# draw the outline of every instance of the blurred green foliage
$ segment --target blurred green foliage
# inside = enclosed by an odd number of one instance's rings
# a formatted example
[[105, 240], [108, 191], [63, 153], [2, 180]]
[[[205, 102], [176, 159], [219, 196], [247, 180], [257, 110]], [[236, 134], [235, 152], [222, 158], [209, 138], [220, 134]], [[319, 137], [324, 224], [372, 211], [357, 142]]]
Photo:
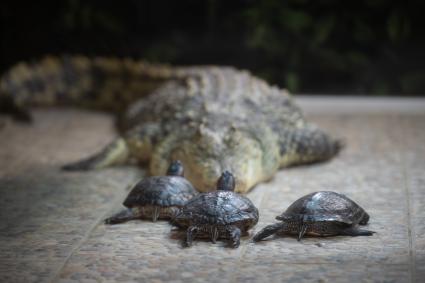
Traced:
[[361, 0], [355, 1], [311, 0], [236, 0], [232, 1], [218, 0], [201, 1], [197, 0], [169, 1], [164, 0], [90, 1], [77, 0], [25, 2], [16, 0], [3, 3], [1, 17], [4, 28], [2, 44], [2, 70], [17, 60], [39, 56], [45, 53], [79, 52], [91, 55], [112, 55], [142, 57], [154, 61], [182, 64], [224, 64], [247, 68], [269, 81], [296, 92], [313, 93], [378, 94], [394, 94], [425, 95], [425, 38], [423, 30], [425, 23], [425, 1], [409, 1]]
[[280, 1], [279, 0], [260, 1], [244, 11], [246, 22], [251, 29], [247, 34], [248, 47], [262, 51], [261, 55], [269, 67], [264, 76], [273, 81], [284, 81], [290, 90], [297, 91], [315, 91], [314, 85], [322, 85], [321, 81], [329, 87], [323, 86], [324, 91], [384, 94], [392, 93], [425, 94], [425, 64], [423, 52], [424, 45], [423, 28], [425, 24], [419, 11], [425, 11], [422, 3], [378, 1], [358, 1], [354, 2], [323, 0], [316, 1], [298, 0]]

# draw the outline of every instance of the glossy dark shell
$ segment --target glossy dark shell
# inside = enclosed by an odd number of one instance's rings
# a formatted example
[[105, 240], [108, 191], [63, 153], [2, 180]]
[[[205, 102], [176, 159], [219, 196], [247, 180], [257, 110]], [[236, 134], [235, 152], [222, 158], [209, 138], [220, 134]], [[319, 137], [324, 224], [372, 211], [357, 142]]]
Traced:
[[146, 178], [137, 183], [127, 197], [123, 204], [125, 206], [130, 208], [136, 206], [152, 205], [161, 206], [181, 206], [185, 205], [187, 201], [197, 195], [198, 193], [187, 179], [177, 176], [155, 176], [153, 177]]
[[183, 224], [189, 222], [192, 224], [201, 225], [226, 225], [233, 224], [237, 222], [245, 222], [250, 224], [248, 228], [254, 226], [258, 221], [259, 214], [257, 209], [248, 198], [245, 197], [231, 191], [212, 191], [214, 192], [204, 193], [196, 196], [185, 205], [175, 219], [176, 224]]
[[296, 201], [281, 215], [275, 218], [283, 221], [294, 220], [298, 220], [302, 219], [304, 222], [335, 221], [353, 225], [357, 224], [361, 221], [366, 223], [369, 217], [365, 210], [353, 201], [344, 195], [329, 191], [318, 192], [312, 193], [301, 198]]

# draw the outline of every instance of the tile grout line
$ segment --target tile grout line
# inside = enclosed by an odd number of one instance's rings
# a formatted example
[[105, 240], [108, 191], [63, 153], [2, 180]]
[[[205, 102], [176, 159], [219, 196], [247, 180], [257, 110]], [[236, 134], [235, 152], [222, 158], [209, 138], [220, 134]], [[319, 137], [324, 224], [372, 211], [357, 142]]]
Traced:
[[[109, 207], [103, 212], [99, 214], [99, 217], [97, 217], [93, 224], [92, 224], [84, 235], [71, 250], [69, 254], [68, 255], [58, 267], [54, 273], [53, 276], [51, 276], [47, 282], [52, 283], [57, 282], [61, 273], [61, 272], [66, 265], [74, 254], [79, 250], [84, 243], [88, 240], [92, 233], [95, 229], [102, 221], [106, 216], [109, 211], [122, 200], [122, 195], [120, 194], [114, 198], [111, 206], [107, 206]], [[124, 194], [128, 193], [127, 190], [123, 190], [123, 194]]]
[[[414, 228], [412, 222], [411, 193], [409, 184], [408, 180], [407, 167], [406, 153], [404, 149], [402, 155], [401, 161], [402, 159], [403, 177], [403, 184], [406, 197], [406, 204], [407, 208], [406, 211], [408, 223], [408, 227], [407, 231], [408, 233], [409, 261], [409, 265], [410, 282], [416, 282], [416, 258], [414, 238]], [[406, 143], [402, 142], [402, 148], [405, 149], [404, 144]], [[405, 129], [405, 124], [401, 129]], [[407, 136], [403, 132], [403, 137]], [[406, 123], [402, 123], [402, 125]]]
[[[236, 267], [236, 272], [232, 273], [234, 274], [231, 278], [230, 282], [238, 282], [237, 278], [234, 278], [238, 275], [238, 271], [241, 269], [241, 265], [243, 258], [243, 257], [246, 251], [246, 245], [244, 245], [240, 248], [242, 249], [238, 258], [239, 259], [237, 264]], [[261, 208], [263, 205], [266, 198], [265, 197], [267, 193], [267, 191], [266, 191], [261, 194], [261, 200], [258, 209], [259, 213], [261, 209]], [[249, 245], [252, 241], [252, 236], [248, 241], [247, 245], [248, 243]], [[260, 213], [259, 216], [260, 218]]]
[[409, 248], [409, 254], [410, 262], [409, 266], [411, 279], [411, 282], [416, 282], [416, 261], [415, 246], [413, 236], [414, 236], [411, 216], [412, 216], [411, 206], [410, 195], [410, 187], [409, 189], [407, 174], [406, 169], [404, 166], [403, 171], [405, 192], [406, 192], [407, 213], [408, 221], [408, 226]]

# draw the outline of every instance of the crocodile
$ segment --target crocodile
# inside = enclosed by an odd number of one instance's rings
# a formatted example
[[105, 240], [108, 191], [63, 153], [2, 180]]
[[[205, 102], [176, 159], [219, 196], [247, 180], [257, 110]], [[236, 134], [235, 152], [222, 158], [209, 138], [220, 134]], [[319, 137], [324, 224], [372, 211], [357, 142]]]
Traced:
[[78, 55], [50, 56], [32, 62], [22, 62], [13, 66], [1, 77], [0, 86], [1, 111], [7, 111], [22, 119], [31, 119], [27, 108], [35, 106], [74, 106], [107, 111], [116, 114], [119, 137], [90, 157], [62, 166], [66, 170], [89, 170], [130, 163], [146, 166], [150, 175], [160, 175], [167, 171], [168, 164], [173, 160], [180, 160], [186, 169], [186, 178], [201, 192], [214, 190], [216, 181], [224, 171], [232, 172], [236, 180], [236, 192], [246, 193], [257, 184], [271, 179], [280, 168], [328, 160], [337, 154], [343, 146], [341, 140], [332, 137], [305, 119], [301, 110], [294, 102], [287, 90], [271, 85], [247, 71], [225, 66], [172, 66], [164, 64], [151, 64], [144, 61], [128, 58], [100, 57], [89, 57]]

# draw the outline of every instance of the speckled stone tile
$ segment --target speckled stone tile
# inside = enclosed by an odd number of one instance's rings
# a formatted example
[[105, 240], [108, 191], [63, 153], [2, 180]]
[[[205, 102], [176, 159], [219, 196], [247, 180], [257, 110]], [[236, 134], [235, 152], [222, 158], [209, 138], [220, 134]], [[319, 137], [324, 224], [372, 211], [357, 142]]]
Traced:
[[[315, 264], [319, 263], [326, 264], [402, 264], [407, 265], [409, 261], [409, 245], [406, 200], [400, 151], [399, 152], [401, 135], [389, 130], [391, 123], [397, 122], [398, 118], [378, 117], [347, 117], [348, 122], [342, 121], [344, 125], [339, 129], [333, 129], [330, 123], [328, 128], [346, 138], [348, 146], [339, 158], [325, 164], [301, 168], [295, 168], [280, 172], [272, 183], [273, 188], [265, 192], [265, 204], [261, 209], [263, 217], [256, 230], [260, 229], [267, 224], [275, 222], [274, 217], [280, 213], [291, 203], [301, 196], [319, 190], [331, 190], [343, 193], [352, 198], [367, 210], [371, 216], [370, 224], [366, 228], [378, 232], [372, 237], [352, 237], [307, 238], [299, 242], [294, 238], [278, 236], [259, 243], [245, 253], [244, 259], [253, 259], [269, 266], [279, 263]], [[326, 122], [325, 118], [322, 123]]]
[[62, 165], [82, 158], [97, 151], [112, 140], [116, 134], [112, 117], [106, 114], [68, 109], [58, 109], [40, 110], [32, 112], [34, 122], [30, 124], [18, 123], [7, 120], [6, 125], [0, 130], [0, 160], [4, 161], [0, 167], [0, 179], [9, 178], [40, 167], [47, 167], [57, 168]]
[[403, 130], [404, 134], [407, 138], [404, 144], [404, 148], [406, 153], [405, 158], [405, 164], [406, 168], [405, 173], [406, 188], [407, 192], [410, 196], [410, 228], [411, 240], [410, 244], [412, 249], [412, 263], [414, 266], [412, 271], [414, 279], [419, 280], [425, 278], [425, 190], [425, 139], [425, 119], [418, 119], [414, 116], [410, 117], [404, 117], [403, 122]]
[[244, 272], [252, 268], [253, 263], [248, 263], [243, 263], [235, 278], [235, 282], [319, 282], [375, 282], [409, 282], [409, 273], [407, 265], [379, 265], [371, 264], [367, 265], [357, 264], [351, 264], [349, 265], [341, 263], [325, 264], [299, 264], [277, 263], [270, 265], [255, 266], [256, 272]]
[[[61, 172], [58, 168], [68, 157], [65, 153], [61, 158], [52, 153], [62, 147], [70, 146], [68, 162], [80, 154], [91, 151], [84, 148], [72, 150], [72, 146], [56, 136], [67, 137], [63, 128], [57, 126], [47, 129], [53, 112], [48, 111], [44, 117], [36, 114], [36, 121], [33, 127], [18, 124], [16, 128], [7, 128], [1, 135], [0, 155], [4, 157], [10, 155], [17, 158], [8, 160], [1, 165], [0, 192], [0, 282], [37, 282], [50, 281], [61, 268], [66, 259], [91, 230], [111, 208], [111, 203], [121, 201], [127, 185], [136, 181], [142, 175], [139, 169], [129, 167], [82, 173]], [[66, 125], [66, 118], [70, 119], [76, 114], [71, 111], [67, 113], [60, 113], [61, 118], [57, 120], [58, 124]], [[83, 114], [79, 119], [88, 120], [87, 127], [94, 121], [100, 122], [98, 115]], [[98, 139], [108, 138], [108, 123], [104, 123], [104, 128], [101, 124]], [[84, 135], [84, 129], [89, 130], [83, 126], [78, 132]], [[48, 138], [42, 134], [50, 134], [54, 138]], [[6, 138], [13, 141], [5, 143]], [[97, 143], [95, 138], [92, 142]]]
[[[29, 128], [7, 124], [5, 128], [10, 141], [0, 138], [0, 159], [11, 160], [8, 166], [0, 165], [0, 210], [2, 218], [0, 225], [0, 282], [32, 282], [47, 281], [70, 282], [236, 282], [418, 282], [425, 276], [425, 212], [424, 145], [425, 137], [425, 116], [417, 111], [412, 116], [407, 109], [402, 114], [392, 111], [365, 112], [361, 114], [326, 111], [314, 108], [314, 114], [309, 117], [328, 131], [345, 139], [347, 146], [340, 156], [327, 163], [281, 170], [270, 182], [257, 186], [248, 196], [260, 210], [260, 221], [247, 237], [242, 238], [240, 249], [228, 249], [221, 240], [216, 244], [201, 240], [195, 241], [191, 249], [180, 246], [184, 233], [173, 229], [167, 222], [132, 221], [121, 225], [107, 226], [101, 223], [102, 218], [122, 209], [120, 203], [125, 196], [125, 185], [136, 179], [140, 172], [133, 168], [117, 168], [87, 173], [64, 174], [56, 170], [58, 166], [95, 151], [114, 137], [112, 119], [102, 115], [70, 110], [60, 114], [59, 110], [35, 112], [41, 122]], [[355, 200], [369, 212], [371, 219], [367, 228], [377, 232], [373, 237], [352, 237], [306, 238], [299, 242], [293, 237], [277, 236], [255, 244], [249, 238], [266, 225], [275, 222], [274, 217], [302, 195], [319, 190], [331, 190], [343, 193]], [[41, 133], [46, 136], [52, 133], [59, 133], [51, 138], [28, 138]], [[99, 129], [99, 133], [94, 133], [93, 128]], [[47, 153], [40, 157], [39, 151]]]
[[[279, 237], [256, 244], [252, 243], [249, 237], [243, 240], [240, 248], [236, 251], [224, 248], [222, 243], [214, 245], [204, 241], [197, 241], [191, 249], [182, 248], [167, 224], [163, 223], [133, 222], [113, 227], [99, 226], [81, 249], [92, 249], [89, 253], [80, 250], [73, 255], [60, 275], [61, 280], [80, 280], [75, 271], [83, 271], [78, 275], [95, 280], [125, 281], [152, 280], [172, 280], [183, 281], [188, 278], [192, 280], [229, 281], [237, 280], [260, 281], [264, 279], [298, 280], [321, 279], [328, 281], [334, 279], [383, 281], [409, 281], [409, 246], [406, 199], [400, 148], [402, 133], [390, 130], [392, 124], [398, 122], [398, 117], [371, 116], [359, 118], [350, 116], [343, 119], [341, 128], [333, 118], [314, 117], [331, 131], [346, 138], [349, 145], [339, 158], [324, 164], [282, 170], [271, 182], [258, 186], [248, 195], [260, 208], [260, 221], [254, 231], [273, 221], [274, 217], [299, 197], [310, 192], [325, 189], [338, 191], [347, 194], [361, 204], [372, 216], [369, 228], [378, 233], [372, 237], [359, 237], [307, 238], [300, 243], [291, 237]], [[95, 246], [106, 242], [109, 249], [100, 255]], [[344, 278], [345, 271], [349, 274]], [[93, 266], [93, 261], [99, 265]]]

